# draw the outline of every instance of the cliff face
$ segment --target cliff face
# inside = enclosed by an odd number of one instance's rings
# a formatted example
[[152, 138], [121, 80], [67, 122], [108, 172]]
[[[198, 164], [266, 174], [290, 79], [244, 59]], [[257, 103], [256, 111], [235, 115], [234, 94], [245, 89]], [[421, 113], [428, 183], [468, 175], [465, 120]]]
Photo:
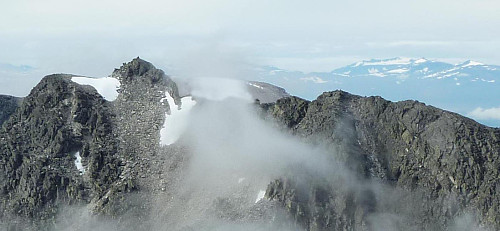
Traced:
[[[375, 179], [399, 189], [413, 192], [414, 202], [404, 201], [409, 206], [415, 206], [413, 211], [405, 215], [412, 216], [411, 226], [444, 229], [453, 218], [468, 211], [479, 215], [483, 223], [494, 224], [497, 228], [500, 223], [500, 207], [498, 194], [500, 186], [499, 170], [500, 166], [500, 129], [486, 127], [462, 116], [413, 101], [390, 102], [378, 97], [360, 97], [340, 91], [324, 93], [315, 100], [310, 102], [294, 98], [281, 99], [275, 104], [263, 105], [264, 110], [282, 124], [286, 125], [292, 133], [310, 142], [332, 146], [336, 144], [348, 148], [341, 151], [330, 149], [339, 154], [338, 158], [343, 159], [352, 171], [358, 172], [362, 180], [369, 181]], [[405, 213], [396, 206], [386, 206], [382, 195], [373, 190], [358, 195], [348, 190], [339, 194], [332, 189], [326, 189], [313, 185], [307, 185], [309, 191], [304, 199], [296, 197], [293, 178], [279, 180], [271, 184], [267, 191], [267, 196], [288, 205], [291, 212], [307, 226], [315, 230], [331, 229], [340, 230], [358, 229], [370, 229], [369, 214], [385, 213]], [[343, 197], [340, 207], [335, 197]], [[393, 197], [393, 203], [402, 202]], [[367, 205], [367, 195], [372, 198]]]

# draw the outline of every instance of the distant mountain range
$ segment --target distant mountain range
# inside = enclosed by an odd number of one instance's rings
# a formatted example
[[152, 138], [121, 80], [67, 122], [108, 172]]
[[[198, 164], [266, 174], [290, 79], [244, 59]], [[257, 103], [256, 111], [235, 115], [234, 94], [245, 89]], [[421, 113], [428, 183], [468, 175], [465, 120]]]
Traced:
[[389, 59], [374, 59], [358, 62], [327, 72], [316, 72], [306, 73], [298, 71], [290, 71], [274, 67], [265, 66], [260, 69], [260, 80], [281, 86], [288, 90], [291, 94], [310, 99], [323, 92], [340, 89], [366, 96], [373, 95], [379, 95], [394, 101], [412, 99], [460, 113], [469, 116], [476, 116], [476, 120], [491, 126], [500, 126], [500, 116], [480, 116], [470, 113], [479, 108], [493, 109], [500, 108], [500, 66], [485, 64], [471, 60], [458, 64], [454, 64], [421, 58], [397, 58]]
[[35, 70], [35, 68], [27, 65], [15, 65], [7, 63], [0, 63], [0, 73], [9, 72], [18, 72], [16, 73], [23, 72], [28, 72], [34, 70]]

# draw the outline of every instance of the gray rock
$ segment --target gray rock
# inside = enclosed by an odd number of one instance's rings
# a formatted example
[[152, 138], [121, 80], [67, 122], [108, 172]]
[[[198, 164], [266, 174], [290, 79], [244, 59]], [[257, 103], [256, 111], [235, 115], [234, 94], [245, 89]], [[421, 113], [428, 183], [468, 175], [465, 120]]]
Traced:
[[288, 97], [290, 96], [286, 90], [282, 88], [268, 83], [262, 82], [253, 81], [249, 81], [247, 84], [247, 88], [249, 92], [255, 100], [257, 100], [261, 103], [272, 103], [282, 98]]
[[[400, 214], [413, 219], [403, 222], [405, 227], [419, 227], [415, 229], [445, 229], [454, 218], [469, 211], [477, 212], [481, 224], [500, 227], [500, 200], [498, 194], [500, 186], [499, 170], [500, 166], [500, 129], [488, 127], [457, 114], [442, 110], [414, 101], [390, 102], [378, 97], [360, 97], [341, 91], [325, 92], [312, 102], [290, 98], [279, 100], [274, 104], [263, 104], [262, 108], [280, 123], [288, 127], [290, 132], [312, 143], [330, 145], [330, 147], [348, 147], [343, 150], [331, 149], [355, 172], [362, 176], [361, 180], [382, 182], [390, 187], [392, 191], [405, 191], [405, 195], [410, 195], [407, 200], [392, 198], [392, 204], [404, 203], [404, 206], [414, 208], [413, 211], [401, 211], [402, 205], [384, 207], [383, 193], [370, 190], [365, 192], [373, 198], [373, 203], [369, 209], [363, 209], [365, 196], [353, 193], [347, 187], [343, 192], [328, 185], [315, 185], [310, 183], [296, 187], [293, 177], [285, 178], [269, 184], [266, 197], [282, 202], [304, 227], [310, 230], [370, 230], [368, 215], [374, 211]], [[297, 188], [306, 188], [303, 198], [296, 196], [295, 192]], [[331, 199], [343, 198], [341, 205]]]
[[4, 95], [0, 95], [0, 126], [9, 118], [11, 114], [13, 114], [18, 107], [22, 101], [22, 98], [20, 98], [12, 96]]
[[[72, 204], [87, 203], [93, 198], [101, 198], [120, 173], [120, 163], [116, 156], [117, 147], [114, 138], [113, 115], [110, 111], [109, 105], [93, 88], [82, 86], [70, 81], [71, 75], [56, 74], [44, 77], [25, 99], [18, 109], [4, 124], [0, 133], [0, 168], [3, 173], [0, 177], [1, 216], [3, 221], [10, 216], [18, 216], [22, 218], [32, 218], [43, 221], [48, 221], [57, 211], [59, 204]], [[76, 152], [80, 153], [88, 172], [82, 176], [74, 164]]]

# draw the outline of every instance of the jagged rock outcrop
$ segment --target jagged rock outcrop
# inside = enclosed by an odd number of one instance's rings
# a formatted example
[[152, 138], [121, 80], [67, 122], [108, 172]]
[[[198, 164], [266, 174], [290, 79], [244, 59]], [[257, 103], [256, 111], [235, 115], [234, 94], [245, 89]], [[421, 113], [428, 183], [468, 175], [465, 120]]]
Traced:
[[[98, 198], [102, 197], [111, 184], [115, 183], [120, 173], [120, 162], [116, 155], [117, 146], [114, 140], [113, 115], [109, 109], [109, 104], [92, 88], [76, 84], [70, 80], [71, 76], [59, 74], [44, 77], [40, 82], [23, 101], [21, 105], [4, 125], [0, 134], [0, 168], [3, 172], [0, 176], [1, 198], [1, 214], [4, 220], [11, 215], [23, 218], [35, 218], [43, 221], [51, 218], [57, 210], [59, 204], [69, 204], [88, 203], [91, 198]], [[81, 175], [75, 164], [75, 155], [77, 151], [83, 158], [87, 174]]]
[[17, 97], [5, 95], [0, 95], [0, 126], [9, 118], [11, 114], [13, 114], [20, 104], [22, 100], [22, 99]]
[[[292, 98], [280, 99], [277, 103], [261, 105], [267, 112], [289, 128], [292, 133], [316, 144], [341, 144], [340, 147], [349, 147], [347, 152], [335, 152], [343, 154], [339, 158], [344, 160], [352, 170], [364, 175], [364, 180], [376, 179], [396, 188], [413, 192], [414, 202], [404, 201], [409, 206], [414, 206], [414, 211], [406, 215], [414, 216], [408, 224], [421, 229], [444, 229], [454, 217], [469, 212], [478, 214], [483, 224], [500, 227], [500, 201], [498, 196], [500, 185], [500, 129], [487, 127], [465, 117], [414, 101], [390, 102], [378, 97], [360, 97], [341, 91], [325, 92], [312, 102]], [[330, 213], [343, 214], [345, 206], [334, 205], [332, 199], [346, 194], [332, 194], [332, 190], [321, 190], [320, 186], [308, 185], [309, 191], [305, 197], [298, 200], [294, 193], [293, 180], [283, 179], [272, 183], [267, 192], [268, 198], [280, 201], [289, 207], [291, 212], [307, 227], [312, 230], [334, 229], [339, 230], [352, 230], [354, 226], [345, 226], [339, 227], [337, 221], [343, 218]], [[382, 196], [372, 192], [374, 200], [371, 213], [382, 212], [404, 213], [393, 208], [383, 206], [381, 200]], [[364, 209], [355, 209], [364, 203], [352, 203], [353, 213], [349, 217], [351, 223], [360, 223], [368, 221], [358, 213], [367, 213]], [[365, 229], [369, 230], [369, 226], [360, 226], [354, 230]], [[318, 190], [324, 192], [317, 202]], [[316, 211], [305, 216], [302, 211]], [[393, 203], [403, 202], [394, 198]], [[323, 217], [320, 223], [315, 217]], [[352, 202], [360, 199], [353, 196]]]
[[[24, 218], [33, 221], [33, 227], [43, 228], [45, 223], [50, 224], [59, 208], [66, 205], [87, 205], [95, 213], [116, 217], [135, 209], [140, 213], [148, 209], [146, 200], [130, 200], [129, 193], [138, 189], [151, 190], [153, 162], [149, 157], [157, 154], [159, 149], [159, 131], [162, 126], [165, 114], [170, 108], [167, 102], [160, 102], [167, 92], [180, 103], [176, 85], [163, 72], [144, 60], [137, 58], [115, 70], [111, 76], [121, 81], [118, 98], [112, 102], [107, 101], [91, 86], [81, 85], [71, 81], [72, 75], [57, 74], [44, 77], [24, 100], [17, 110], [5, 123], [0, 134], [0, 160], [1, 213], [0, 219], [5, 220], [11, 217], [19, 220], [18, 224], [13, 224], [14, 229], [24, 229]], [[75, 165], [76, 153], [80, 154], [85, 173]]]
[[[120, 177], [132, 181], [141, 192], [116, 205], [114, 209], [119, 211], [108, 210], [104, 212], [119, 215], [124, 213], [135, 214], [136, 217], [124, 225], [144, 230], [151, 229], [136, 221], [145, 219], [150, 215], [154, 202], [155, 194], [162, 193], [166, 186], [162, 184], [165, 178], [160, 176], [169, 156], [174, 156], [180, 151], [174, 147], [161, 147], [160, 142], [160, 131], [163, 125], [166, 113], [181, 105], [177, 85], [163, 71], [156, 68], [150, 63], [139, 58], [137, 58], [113, 71], [112, 77], [119, 79], [121, 83], [118, 97], [113, 103], [116, 119], [118, 147], [121, 158], [125, 160], [124, 174]], [[170, 95], [177, 105], [169, 105], [165, 98], [166, 94]], [[159, 155], [168, 152], [168, 155]], [[118, 194], [119, 197], [124, 195]]]

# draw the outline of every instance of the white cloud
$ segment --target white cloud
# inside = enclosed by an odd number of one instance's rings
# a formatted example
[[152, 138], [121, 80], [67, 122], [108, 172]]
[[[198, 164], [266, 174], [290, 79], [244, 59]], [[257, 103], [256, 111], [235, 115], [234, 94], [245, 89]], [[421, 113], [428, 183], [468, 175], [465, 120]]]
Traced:
[[479, 107], [468, 113], [468, 117], [469, 116], [476, 119], [487, 119], [500, 120], [500, 107], [494, 108], [490, 108], [484, 109], [480, 107]]
[[308, 77], [305, 77], [300, 79], [306, 82], [308, 81], [312, 81], [312, 82], [320, 84], [323, 83], [327, 83], [328, 81], [322, 79], [322, 78], [316, 76], [312, 76]]

